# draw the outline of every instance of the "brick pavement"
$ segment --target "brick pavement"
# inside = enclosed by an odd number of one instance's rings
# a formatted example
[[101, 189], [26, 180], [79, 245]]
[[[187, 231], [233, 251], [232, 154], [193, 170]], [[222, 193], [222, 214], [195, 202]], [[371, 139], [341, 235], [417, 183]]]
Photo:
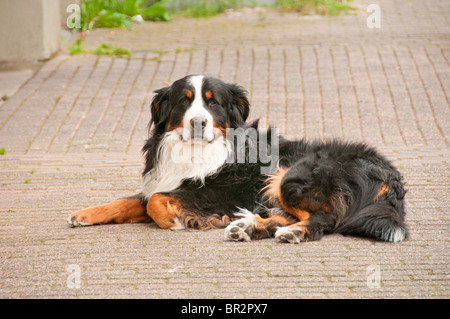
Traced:
[[[117, 297], [182, 298], [344, 298], [373, 297], [384, 298], [449, 298], [449, 158], [450, 26], [447, 20], [450, 8], [447, 1], [380, 1], [382, 24], [379, 30], [367, 28], [365, 9], [371, 1], [354, 1], [360, 8], [355, 14], [339, 17], [308, 17], [251, 10], [200, 20], [180, 18], [168, 23], [147, 23], [125, 31], [97, 30], [86, 38], [88, 47], [109, 38], [114, 44], [132, 49], [134, 53], [131, 59], [61, 54], [47, 62], [21, 85], [6, 82], [0, 77], [1, 92], [12, 92], [8, 100], [0, 102], [0, 145], [7, 153], [0, 157], [0, 298]], [[319, 242], [285, 245], [269, 240], [247, 243], [222, 242], [223, 230], [174, 232], [157, 229], [153, 224], [115, 225], [71, 229], [64, 223], [69, 213], [80, 208], [103, 203], [139, 191], [142, 160], [140, 149], [146, 137], [152, 91], [189, 73], [203, 73], [241, 84], [248, 89], [252, 104], [251, 118], [262, 118], [262, 125], [272, 124], [288, 137], [326, 138], [335, 137], [367, 142], [376, 146], [401, 169], [407, 181], [407, 221], [411, 234], [410, 239], [400, 244], [389, 244], [337, 235], [327, 236]], [[67, 267], [73, 264], [81, 266], [81, 289], [69, 289], [67, 285]], [[370, 285], [371, 268], [380, 270], [380, 285]]]

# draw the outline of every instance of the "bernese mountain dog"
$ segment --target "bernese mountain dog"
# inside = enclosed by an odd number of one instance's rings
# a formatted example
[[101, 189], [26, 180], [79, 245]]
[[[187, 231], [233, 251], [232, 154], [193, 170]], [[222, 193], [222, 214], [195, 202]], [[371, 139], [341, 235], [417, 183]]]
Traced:
[[176, 81], [170, 86], [156, 90], [151, 105], [151, 121], [149, 125], [149, 137], [144, 146], [145, 166], [141, 193], [130, 197], [116, 200], [108, 204], [84, 209], [69, 215], [68, 223], [73, 226], [82, 226], [117, 223], [155, 222], [160, 228], [176, 230], [225, 228], [225, 240], [244, 241], [273, 237], [280, 242], [298, 243], [302, 241], [318, 240], [325, 234], [335, 233], [373, 238], [381, 241], [398, 242], [407, 238], [404, 203], [405, 191], [402, 176], [395, 167], [374, 149], [364, 144], [333, 140], [325, 141], [287, 140], [278, 134], [275, 128], [262, 129], [258, 127], [258, 120], [248, 125], [249, 105], [246, 91], [238, 85], [226, 83], [219, 79], [201, 75], [190, 75]]

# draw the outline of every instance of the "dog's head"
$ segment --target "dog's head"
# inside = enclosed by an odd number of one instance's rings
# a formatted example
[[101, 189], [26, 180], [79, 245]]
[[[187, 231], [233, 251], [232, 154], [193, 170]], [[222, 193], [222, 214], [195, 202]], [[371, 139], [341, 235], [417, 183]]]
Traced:
[[190, 75], [176, 81], [170, 86], [157, 90], [151, 105], [152, 118], [150, 123], [154, 125], [155, 134], [161, 135], [167, 132], [176, 130], [184, 141], [193, 140], [207, 141], [211, 143], [220, 136], [225, 136], [227, 128], [237, 128], [243, 126], [249, 114], [249, 103], [245, 90], [235, 84], [229, 84], [215, 78], [201, 75]]

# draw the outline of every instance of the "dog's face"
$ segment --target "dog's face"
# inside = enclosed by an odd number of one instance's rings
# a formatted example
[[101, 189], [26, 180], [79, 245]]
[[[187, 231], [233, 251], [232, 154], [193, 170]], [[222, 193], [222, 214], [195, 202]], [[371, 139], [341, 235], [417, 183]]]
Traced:
[[235, 128], [242, 127], [249, 114], [249, 103], [244, 90], [237, 85], [226, 83], [218, 79], [201, 75], [190, 75], [176, 81], [170, 86], [157, 90], [151, 106], [152, 120], [156, 134], [161, 135], [167, 132], [174, 131], [179, 132], [180, 138], [184, 141], [194, 140], [212, 143], [217, 137], [226, 135], [226, 128]]

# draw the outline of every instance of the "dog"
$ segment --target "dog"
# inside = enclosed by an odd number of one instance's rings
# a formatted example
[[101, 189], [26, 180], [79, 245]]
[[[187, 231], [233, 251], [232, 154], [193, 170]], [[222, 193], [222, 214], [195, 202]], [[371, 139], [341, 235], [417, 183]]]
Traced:
[[[402, 176], [396, 168], [373, 148], [361, 143], [351, 143], [336, 139], [325, 141], [288, 140], [279, 135], [274, 128], [262, 129], [257, 122], [246, 123], [250, 108], [246, 90], [236, 84], [226, 83], [219, 79], [201, 75], [190, 75], [176, 81], [170, 86], [156, 90], [151, 105], [151, 120], [149, 124], [149, 136], [143, 148], [145, 163], [141, 193], [103, 205], [84, 209], [70, 215], [68, 221], [72, 227], [116, 223], [155, 222], [160, 228], [173, 230], [225, 228], [224, 238], [230, 241], [247, 241], [274, 237], [278, 242], [296, 243], [318, 240], [325, 234], [336, 233], [371, 238], [382, 241], [397, 242], [405, 240], [408, 236], [405, 220], [404, 198], [406, 193]], [[276, 164], [268, 166], [262, 155], [271, 153]]]

